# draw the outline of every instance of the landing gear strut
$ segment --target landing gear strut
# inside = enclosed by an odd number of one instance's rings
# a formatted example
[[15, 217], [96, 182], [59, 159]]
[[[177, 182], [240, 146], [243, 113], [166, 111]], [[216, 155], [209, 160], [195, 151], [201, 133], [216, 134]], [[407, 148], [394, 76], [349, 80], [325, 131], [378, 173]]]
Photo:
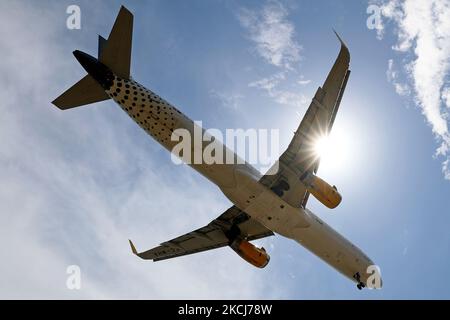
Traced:
[[359, 272], [358, 272], [354, 274], [353, 277], [358, 283], [357, 282], [357, 287], [360, 291], [361, 290], [365, 287], [365, 284], [360, 280], [360, 276]]

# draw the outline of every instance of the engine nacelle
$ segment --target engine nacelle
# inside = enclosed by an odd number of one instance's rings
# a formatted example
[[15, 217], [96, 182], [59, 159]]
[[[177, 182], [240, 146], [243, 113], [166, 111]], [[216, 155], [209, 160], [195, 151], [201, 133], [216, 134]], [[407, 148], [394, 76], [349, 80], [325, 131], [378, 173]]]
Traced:
[[303, 183], [308, 191], [318, 200], [323, 204], [329, 208], [334, 208], [340, 204], [342, 197], [337, 190], [335, 186], [332, 186], [323, 180], [312, 173], [308, 172], [301, 176], [302, 183]]
[[246, 240], [237, 239], [232, 242], [230, 246], [238, 255], [249, 263], [259, 268], [264, 268], [268, 264], [270, 260], [270, 256], [266, 252], [264, 248], [259, 248], [255, 246]]

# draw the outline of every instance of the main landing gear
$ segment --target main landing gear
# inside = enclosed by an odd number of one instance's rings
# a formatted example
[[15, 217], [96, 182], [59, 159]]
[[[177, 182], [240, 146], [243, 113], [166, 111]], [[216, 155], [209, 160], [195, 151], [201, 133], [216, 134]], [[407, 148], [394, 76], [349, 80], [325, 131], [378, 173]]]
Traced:
[[353, 277], [358, 283], [357, 282], [357, 287], [360, 291], [361, 290], [365, 287], [365, 284], [360, 280], [360, 276], [359, 272], [358, 272], [354, 274]]

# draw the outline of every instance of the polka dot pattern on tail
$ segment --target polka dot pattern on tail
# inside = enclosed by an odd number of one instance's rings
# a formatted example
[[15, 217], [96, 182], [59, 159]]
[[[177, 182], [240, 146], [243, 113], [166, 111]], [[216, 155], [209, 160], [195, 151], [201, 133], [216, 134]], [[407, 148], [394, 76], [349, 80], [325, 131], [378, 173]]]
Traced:
[[147, 89], [133, 80], [123, 79], [119, 77], [114, 77], [113, 85], [109, 89], [107, 93], [138, 125], [159, 142], [164, 145], [171, 141], [172, 132], [178, 128], [178, 123], [182, 120], [188, 119], [176, 108], [150, 90]]

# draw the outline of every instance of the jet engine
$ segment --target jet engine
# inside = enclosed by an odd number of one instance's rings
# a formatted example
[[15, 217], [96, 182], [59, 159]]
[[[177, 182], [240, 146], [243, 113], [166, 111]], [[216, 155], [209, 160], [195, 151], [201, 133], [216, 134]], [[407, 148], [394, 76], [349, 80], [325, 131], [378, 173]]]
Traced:
[[229, 245], [238, 255], [249, 263], [259, 268], [263, 268], [269, 263], [270, 257], [266, 252], [264, 248], [259, 248], [255, 246], [249, 242], [245, 240], [240, 239], [236, 239]]
[[300, 179], [305, 186], [308, 191], [318, 200], [327, 207], [332, 209], [336, 207], [341, 203], [342, 197], [335, 186], [332, 186], [314, 174], [310, 172], [305, 172]]

